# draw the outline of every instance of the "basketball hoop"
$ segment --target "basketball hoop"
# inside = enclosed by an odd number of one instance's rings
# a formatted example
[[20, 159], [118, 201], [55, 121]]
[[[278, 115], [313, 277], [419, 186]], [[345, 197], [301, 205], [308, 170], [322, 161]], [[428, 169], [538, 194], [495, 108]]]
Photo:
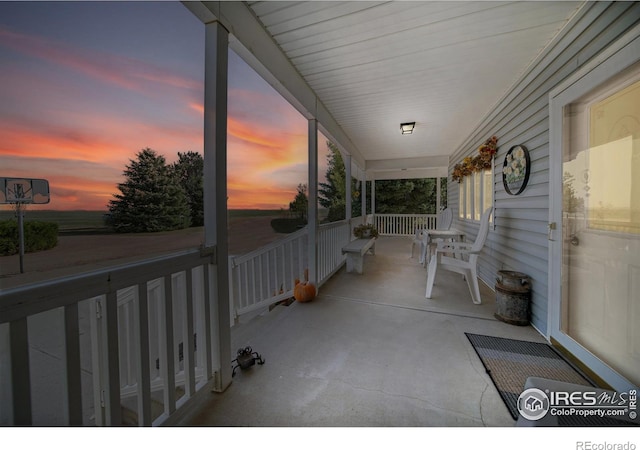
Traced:
[[24, 257], [24, 204], [48, 204], [50, 201], [49, 184], [47, 180], [41, 179], [7, 178], [0, 178], [0, 204], [14, 204], [18, 218], [19, 244], [20, 266], [20, 273], [24, 273], [23, 261]]

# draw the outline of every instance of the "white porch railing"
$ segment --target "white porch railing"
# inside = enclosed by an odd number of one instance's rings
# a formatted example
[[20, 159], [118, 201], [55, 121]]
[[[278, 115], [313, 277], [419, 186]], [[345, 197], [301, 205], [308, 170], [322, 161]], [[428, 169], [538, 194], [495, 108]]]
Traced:
[[305, 227], [284, 238], [241, 256], [229, 256], [230, 295], [230, 308], [233, 319], [241, 315], [267, 307], [272, 304], [281, 300], [292, 297], [296, 278], [302, 280], [307, 265], [307, 228]]
[[318, 280], [318, 284], [321, 285], [329, 279], [345, 262], [345, 255], [342, 254], [342, 248], [351, 240], [351, 226], [347, 220], [320, 225], [318, 235], [318, 256], [317, 260]]
[[[278, 301], [292, 297], [296, 279], [304, 280], [304, 273], [308, 266], [308, 230], [306, 227], [282, 239], [274, 242], [244, 255], [229, 257], [230, 291], [230, 307], [232, 323], [239, 316], [265, 308]], [[350, 226], [346, 220], [319, 225], [317, 245], [318, 246], [317, 265], [319, 287], [328, 280], [345, 262], [345, 258], [341, 251], [343, 246], [352, 238], [352, 228], [362, 223], [362, 217], [352, 219]]]
[[374, 214], [374, 223], [380, 235], [397, 236], [413, 236], [417, 228], [436, 229], [437, 214]]
[[167, 256], [6, 290], [0, 294], [0, 348], [9, 350], [0, 354], [0, 378], [11, 386], [10, 400], [0, 405], [0, 424], [83, 425], [119, 425], [123, 423], [123, 411], [133, 410], [131, 421], [140, 425], [159, 425], [181, 410], [194, 394], [205, 387], [219, 368], [213, 341], [217, 335], [209, 300], [213, 291], [211, 258], [201, 256], [199, 250], [190, 250]]

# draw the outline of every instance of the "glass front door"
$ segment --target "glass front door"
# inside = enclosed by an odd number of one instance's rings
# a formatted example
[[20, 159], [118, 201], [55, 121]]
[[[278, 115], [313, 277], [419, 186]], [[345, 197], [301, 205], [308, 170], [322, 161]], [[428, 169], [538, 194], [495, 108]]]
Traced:
[[637, 66], [634, 71], [627, 71], [624, 76], [597, 88], [564, 108], [563, 129], [562, 196], [562, 268], [560, 316], [560, 331], [632, 383], [640, 386], [640, 70]]

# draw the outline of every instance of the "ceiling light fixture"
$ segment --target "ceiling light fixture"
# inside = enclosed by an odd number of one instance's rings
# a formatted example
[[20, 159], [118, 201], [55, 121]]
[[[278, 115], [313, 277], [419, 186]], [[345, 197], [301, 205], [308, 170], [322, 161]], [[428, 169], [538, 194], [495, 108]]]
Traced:
[[402, 134], [412, 134], [415, 126], [415, 122], [412, 122], [408, 123], [401, 123], [400, 127], [401, 133]]

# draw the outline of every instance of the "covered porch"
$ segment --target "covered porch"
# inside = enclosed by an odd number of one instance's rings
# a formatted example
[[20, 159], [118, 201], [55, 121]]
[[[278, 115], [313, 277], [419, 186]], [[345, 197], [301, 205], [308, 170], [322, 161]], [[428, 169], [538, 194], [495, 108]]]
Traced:
[[[36, 381], [31, 358], [35, 315], [51, 312], [59, 317], [60, 412], [52, 416], [63, 424], [86, 424], [86, 398], [95, 399], [94, 424], [121, 426], [124, 398], [131, 393], [138, 425], [362, 425], [376, 426], [473, 425], [506, 426], [514, 424], [463, 334], [469, 332], [544, 342], [561, 331], [555, 309], [559, 303], [559, 269], [549, 257], [554, 240], [560, 244], [554, 207], [551, 184], [562, 176], [550, 161], [548, 97], [550, 90], [578, 72], [585, 61], [595, 66], [599, 53], [626, 32], [632, 62], [638, 61], [638, 2], [553, 2], [540, 8], [533, 2], [490, 3], [404, 2], [297, 2], [184, 2], [206, 27], [204, 158], [205, 231], [203, 248], [4, 292], [0, 298], [0, 335], [11, 383], [2, 410], [8, 424], [33, 425]], [[474, 305], [460, 276], [440, 272], [432, 299], [425, 299], [426, 270], [410, 257], [409, 237], [381, 237], [376, 257], [366, 257], [363, 276], [344, 273], [340, 249], [351, 237], [352, 220], [347, 196], [347, 220], [320, 227], [317, 206], [319, 132], [336, 142], [344, 156], [347, 176], [366, 180], [449, 176], [455, 163], [470, 155], [489, 136], [500, 133], [502, 157], [510, 146], [525, 143], [531, 149], [533, 170], [528, 191], [517, 199], [504, 193], [497, 160], [488, 174], [488, 197], [497, 212], [481, 259], [480, 279], [490, 280], [504, 267], [532, 274], [534, 327], [514, 327], [495, 320], [491, 286], [482, 286], [483, 305]], [[306, 268], [321, 292], [313, 302], [282, 307], [234, 326], [234, 272], [242, 262], [229, 262], [227, 227], [227, 54], [230, 46], [287, 99], [308, 120], [309, 194], [309, 227], [263, 259], [273, 271], [288, 269], [285, 287], [282, 274], [266, 285], [270, 303], [289, 296], [293, 278]], [[475, 196], [470, 182], [465, 195], [451, 179], [448, 200], [455, 212], [455, 224], [472, 240], [479, 225], [466, 204]], [[238, 347], [250, 345], [266, 358], [266, 364], [232, 378], [230, 364]], [[95, 320], [96, 359], [87, 361], [82, 355], [89, 330], [81, 319]], [[399, 124], [416, 121], [414, 136], [401, 136]], [[244, 281], [262, 264], [262, 258], [239, 272]], [[152, 411], [158, 384], [162, 393], [161, 411]], [[631, 383], [614, 372], [611, 378], [625, 388]], [[382, 24], [389, 26], [382, 46], [377, 38]], [[257, 304], [240, 304], [255, 313], [265, 307]], [[87, 389], [93, 363], [94, 389]], [[357, 28], [359, 11], [368, 18]], [[95, 302], [87, 315], [83, 303]], [[343, 51], [352, 44], [360, 51]], [[244, 286], [264, 281], [259, 277]]]
[[320, 288], [319, 296], [311, 302], [279, 306], [231, 329], [232, 350], [249, 346], [264, 357], [267, 362], [244, 371], [238, 370], [229, 388], [222, 394], [206, 393], [176, 425], [223, 426], [382, 426], [515, 426], [514, 422], [464, 332], [540, 342], [543, 338], [531, 326], [521, 327], [506, 324], [495, 319], [495, 293], [481, 283], [482, 305], [473, 305], [466, 283], [459, 275], [443, 271], [439, 273], [432, 299], [425, 299], [426, 270], [415, 258], [409, 258], [412, 238], [384, 236], [378, 239], [375, 255], [366, 255], [363, 275], [347, 273], [344, 266]]
[[[3, 385], [4, 401], [0, 410], [3, 424], [74, 425], [341, 426], [510, 426], [515, 424], [465, 336], [464, 332], [544, 342], [535, 328], [509, 325], [494, 319], [495, 295], [490, 287], [481, 283], [482, 305], [473, 304], [466, 282], [459, 275], [440, 270], [431, 299], [425, 298], [427, 270], [412, 253], [413, 236], [380, 236], [376, 242], [376, 255], [365, 255], [363, 275], [347, 272], [339, 249], [349, 238], [349, 228], [362, 219], [325, 225], [318, 236], [319, 272], [323, 274], [318, 296], [311, 302], [277, 306], [278, 300], [290, 298], [293, 276], [306, 266], [306, 229], [240, 257], [242, 265], [230, 258], [229, 328], [222, 330], [207, 300], [216, 288], [208, 257], [195, 249], [144, 260], [121, 262], [74, 275], [19, 286], [3, 292], [2, 373], [11, 382]], [[238, 372], [226, 389], [219, 388], [220, 372], [230, 370], [236, 349], [250, 346], [267, 360], [265, 365]], [[225, 357], [215, 345], [221, 332], [230, 333]], [[281, 294], [270, 290], [280, 282], [287, 291]], [[267, 286], [265, 299], [260, 297], [259, 283]], [[265, 272], [254, 270], [262, 266], [271, 268]], [[292, 264], [297, 256], [302, 256], [300, 264]]]

